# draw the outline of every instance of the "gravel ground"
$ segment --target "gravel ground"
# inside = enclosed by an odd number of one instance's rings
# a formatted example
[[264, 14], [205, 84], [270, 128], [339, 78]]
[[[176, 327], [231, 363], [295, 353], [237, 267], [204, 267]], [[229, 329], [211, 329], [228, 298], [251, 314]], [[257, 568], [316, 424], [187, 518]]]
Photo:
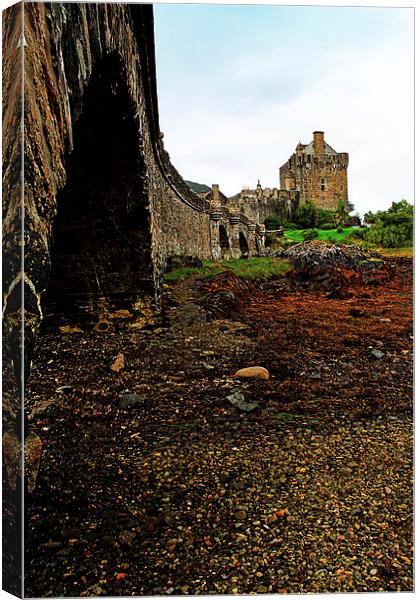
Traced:
[[[405, 280], [367, 290], [352, 290], [352, 297], [344, 301], [293, 291], [284, 280], [255, 287], [221, 277], [203, 288], [195, 281], [171, 287], [166, 327], [140, 331], [115, 318], [113, 328], [105, 333], [84, 330], [65, 334], [51, 326], [43, 334], [28, 398], [33, 428], [45, 445], [37, 486], [28, 503], [27, 596], [56, 596], [397, 591], [412, 591], [412, 461], [411, 326], [410, 281]], [[220, 290], [233, 289], [234, 303], [229, 295], [229, 314], [208, 315], [200, 298]], [[240, 380], [234, 377], [236, 369], [256, 363], [269, 369], [270, 380]], [[226, 396], [236, 392], [260, 405], [250, 413], [241, 412], [229, 403]], [[120, 351], [126, 362], [121, 372], [110, 371], [109, 366]], [[126, 390], [137, 395], [131, 406], [123, 405], [120, 396]], [[379, 348], [381, 359], [370, 353]]]

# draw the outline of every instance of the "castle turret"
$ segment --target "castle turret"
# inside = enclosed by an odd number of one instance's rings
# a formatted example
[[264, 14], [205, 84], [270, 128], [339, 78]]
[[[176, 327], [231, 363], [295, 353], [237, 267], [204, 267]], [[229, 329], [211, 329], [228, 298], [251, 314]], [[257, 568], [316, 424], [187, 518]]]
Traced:
[[297, 156], [301, 156], [303, 152], [304, 148], [304, 145], [299, 141], [298, 145], [297, 146], [295, 151]]

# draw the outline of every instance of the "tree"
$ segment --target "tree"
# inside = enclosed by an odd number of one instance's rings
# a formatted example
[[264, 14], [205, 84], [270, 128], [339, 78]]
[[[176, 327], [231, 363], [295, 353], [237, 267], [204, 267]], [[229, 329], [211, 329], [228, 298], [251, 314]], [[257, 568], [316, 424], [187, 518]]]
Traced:
[[387, 247], [399, 247], [411, 245], [413, 241], [413, 206], [404, 199], [399, 202], [394, 202], [387, 211], [377, 211], [375, 214], [370, 211], [364, 215], [365, 222], [371, 225], [366, 235], [367, 241], [380, 246]]
[[322, 225], [328, 223], [333, 223], [335, 220], [335, 212], [332, 210], [325, 209], [319, 208], [318, 211], [317, 225]]
[[343, 227], [346, 223], [348, 219], [348, 213], [347, 209], [346, 202], [342, 200], [338, 200], [337, 207], [335, 213], [335, 221], [338, 227]]
[[307, 229], [316, 227], [318, 218], [318, 210], [313, 202], [309, 200], [299, 203], [296, 213], [295, 218], [295, 222], [303, 229]]

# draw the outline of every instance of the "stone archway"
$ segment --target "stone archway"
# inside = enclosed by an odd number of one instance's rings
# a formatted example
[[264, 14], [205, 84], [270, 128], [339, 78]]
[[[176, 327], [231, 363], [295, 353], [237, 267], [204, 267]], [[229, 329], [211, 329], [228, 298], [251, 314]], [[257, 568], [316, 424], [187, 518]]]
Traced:
[[57, 196], [57, 213], [52, 232], [51, 249], [51, 274], [44, 305], [64, 313], [76, 302], [90, 302], [98, 297], [113, 297], [117, 295], [153, 290], [151, 250], [150, 213], [143, 183], [145, 168], [138, 140], [138, 126], [134, 118], [135, 111], [130, 99], [121, 63], [116, 55], [110, 55], [99, 61], [87, 87], [83, 99], [83, 110], [74, 128], [74, 146], [66, 165], [67, 183]]
[[219, 227], [219, 241], [221, 250], [221, 254], [222, 258], [225, 258], [229, 256], [230, 252], [230, 245], [229, 238], [227, 232], [227, 231], [224, 225], [220, 224]]
[[239, 234], [239, 246], [241, 254], [241, 258], [248, 258], [249, 254], [249, 248], [248, 243], [246, 237], [242, 231], [240, 231]]

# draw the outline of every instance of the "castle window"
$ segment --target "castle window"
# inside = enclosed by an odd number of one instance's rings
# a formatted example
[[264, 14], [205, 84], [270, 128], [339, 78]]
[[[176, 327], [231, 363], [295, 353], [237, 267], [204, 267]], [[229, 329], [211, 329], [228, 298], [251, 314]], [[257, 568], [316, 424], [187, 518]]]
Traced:
[[325, 191], [326, 189], [326, 182], [324, 178], [322, 178], [321, 181], [321, 191]]

